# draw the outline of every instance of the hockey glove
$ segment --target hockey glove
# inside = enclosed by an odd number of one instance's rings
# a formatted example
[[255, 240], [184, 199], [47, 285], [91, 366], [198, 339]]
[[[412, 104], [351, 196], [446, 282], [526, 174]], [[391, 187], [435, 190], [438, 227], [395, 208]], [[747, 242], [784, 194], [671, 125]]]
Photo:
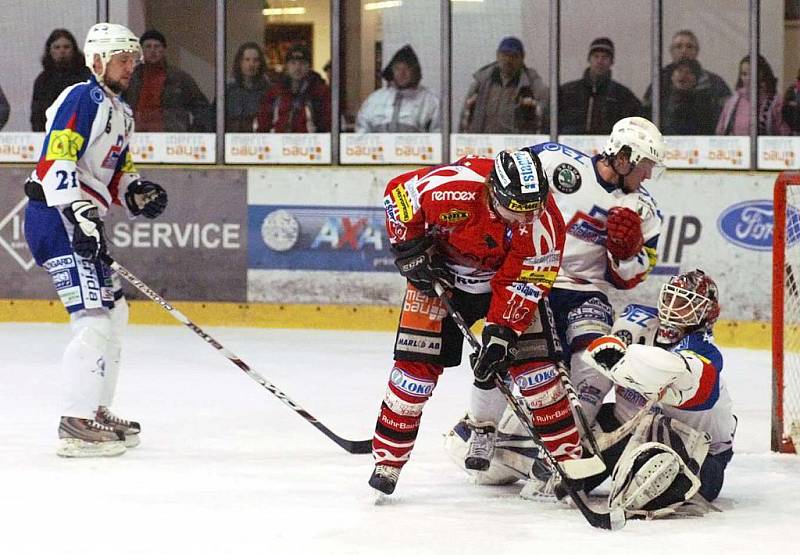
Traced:
[[166, 192], [163, 187], [156, 183], [148, 181], [138, 180], [130, 183], [125, 194], [125, 202], [128, 209], [133, 216], [144, 215], [147, 219], [152, 219], [162, 214], [168, 203], [168, 197]]
[[629, 208], [619, 206], [610, 208], [607, 219], [607, 249], [617, 260], [627, 260], [638, 254], [641, 250], [644, 242], [641, 226], [641, 220], [638, 214]]
[[72, 245], [76, 255], [96, 261], [101, 255], [106, 254], [106, 245], [103, 233], [103, 223], [100, 219], [97, 207], [90, 201], [75, 201], [63, 210], [64, 215], [74, 226], [73, 230]]
[[516, 344], [518, 337], [517, 333], [510, 328], [493, 324], [488, 324], [483, 328], [482, 339], [483, 346], [477, 356], [473, 353], [470, 357], [476, 384], [480, 388], [491, 388], [496, 375], [503, 379], [507, 373], [511, 361], [516, 353]]
[[432, 238], [426, 236], [392, 246], [392, 251], [396, 258], [395, 263], [402, 275], [418, 290], [429, 297], [437, 297], [434, 285], [438, 280], [447, 286], [452, 286], [450, 273], [445, 266], [443, 258], [437, 252]]
[[601, 371], [610, 372], [613, 367], [623, 358], [626, 352], [626, 346], [620, 339], [612, 335], [606, 335], [593, 340], [588, 346], [586, 352], [590, 359], [592, 366]]

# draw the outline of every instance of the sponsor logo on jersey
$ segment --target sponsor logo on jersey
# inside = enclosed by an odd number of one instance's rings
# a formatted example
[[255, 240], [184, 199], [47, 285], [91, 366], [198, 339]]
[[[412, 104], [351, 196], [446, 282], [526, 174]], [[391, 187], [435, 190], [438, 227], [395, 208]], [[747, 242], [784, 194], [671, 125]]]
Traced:
[[[722, 236], [735, 245], [749, 250], [764, 251], [771, 250], [772, 244], [774, 221], [773, 200], [751, 200], [732, 205], [723, 212], [717, 222], [718, 229]], [[800, 211], [791, 207], [787, 207], [787, 244], [792, 245], [800, 240]]]
[[395, 366], [390, 373], [390, 381], [397, 389], [415, 397], [427, 397], [431, 395], [434, 387], [434, 381], [424, 380], [409, 375]]
[[74, 259], [72, 255], [66, 255], [64, 256], [56, 257], [48, 260], [43, 263], [42, 267], [46, 270], [51, 273], [55, 270], [58, 270], [64, 268], [70, 268], [75, 267], [75, 263]]
[[100, 104], [103, 102], [105, 95], [100, 87], [95, 87], [90, 90], [90, 97], [95, 103]]
[[380, 417], [381, 423], [394, 430], [403, 431], [410, 431], [416, 429], [419, 425], [419, 420], [410, 423], [404, 422], [399, 422], [386, 415], [382, 413]]
[[122, 173], [137, 173], [130, 151], [127, 151], [123, 165], [121, 169]]
[[50, 132], [48, 144], [45, 157], [47, 161], [54, 160], [60, 160], [77, 161], [79, 152], [85, 140], [83, 136], [71, 129], [65, 129], [63, 130], [54, 130]]
[[615, 388], [615, 393], [617, 397], [624, 399], [634, 405], [640, 407], [646, 405], [646, 399], [641, 394], [634, 390], [617, 385]]
[[555, 367], [550, 366], [540, 370], [530, 370], [518, 376], [515, 380], [515, 382], [521, 391], [528, 391], [554, 380], [557, 374]]
[[56, 289], [61, 289], [72, 286], [73, 284], [69, 270], [61, 270], [51, 273], [51, 278]]
[[555, 280], [557, 273], [556, 271], [538, 270], [531, 270], [523, 269], [520, 273], [518, 280], [520, 281], [542, 285], [552, 286]]
[[80, 304], [82, 300], [79, 286], [73, 286], [73, 287], [62, 289], [57, 290], [57, 293], [62, 303], [65, 307], [69, 307]]
[[101, 164], [102, 167], [108, 169], [115, 169], [118, 163], [122, 151], [123, 139], [122, 135], [118, 135], [116, 143], [110, 147]]
[[563, 163], [556, 166], [553, 175], [553, 182], [556, 189], [565, 194], [572, 194], [580, 189], [582, 182], [582, 178], [580, 172], [573, 166], [567, 163]]
[[477, 192], [463, 191], [434, 191], [431, 196], [432, 200], [437, 201], [474, 201], [477, 197]]
[[391, 388], [387, 387], [385, 393], [384, 402], [389, 409], [395, 413], [402, 416], [418, 416], [421, 414], [424, 404], [420, 402], [416, 403], [411, 403], [404, 400], [399, 397], [393, 392]]
[[558, 251], [532, 257], [527, 257], [523, 260], [522, 264], [525, 266], [547, 266], [559, 264], [560, 254]]
[[439, 217], [440, 220], [445, 223], [452, 224], [458, 223], [467, 219], [470, 217], [470, 212], [456, 209], [452, 209], [446, 213], [442, 213]]
[[613, 334], [617, 337], [627, 346], [631, 345], [633, 341], [633, 336], [631, 332], [623, 329], [624, 330], [618, 330]]
[[400, 221], [407, 224], [413, 217], [413, 209], [408, 194], [403, 185], [398, 185], [391, 193], [395, 205], [397, 209], [397, 213]]

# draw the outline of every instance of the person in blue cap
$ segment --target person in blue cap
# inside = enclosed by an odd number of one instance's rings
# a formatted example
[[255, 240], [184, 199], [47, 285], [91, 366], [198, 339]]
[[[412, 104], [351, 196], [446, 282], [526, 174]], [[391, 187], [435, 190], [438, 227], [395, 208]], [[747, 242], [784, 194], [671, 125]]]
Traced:
[[468, 133], [528, 134], [548, 132], [548, 121], [549, 92], [542, 79], [535, 69], [526, 66], [524, 62], [524, 47], [520, 39], [510, 36], [501, 40], [497, 50], [496, 61], [482, 67], [473, 74], [473, 81], [467, 93], [460, 119], [459, 132]]

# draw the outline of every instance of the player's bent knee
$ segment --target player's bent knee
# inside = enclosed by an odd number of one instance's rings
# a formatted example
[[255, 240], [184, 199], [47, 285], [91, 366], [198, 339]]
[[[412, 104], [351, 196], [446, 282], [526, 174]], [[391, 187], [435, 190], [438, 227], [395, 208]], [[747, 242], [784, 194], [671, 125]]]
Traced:
[[72, 321], [71, 326], [74, 335], [74, 339], [78, 340], [98, 350], [104, 350], [112, 339], [112, 328], [111, 319], [107, 309], [94, 309], [92, 310], [84, 310], [74, 313], [71, 317]]

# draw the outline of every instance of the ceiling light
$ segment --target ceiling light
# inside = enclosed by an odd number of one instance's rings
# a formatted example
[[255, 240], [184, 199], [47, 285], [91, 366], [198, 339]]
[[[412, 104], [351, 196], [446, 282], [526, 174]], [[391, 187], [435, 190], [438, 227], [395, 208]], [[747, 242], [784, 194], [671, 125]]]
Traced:
[[378, 10], [395, 7], [399, 7], [403, 4], [402, 0], [384, 0], [386, 1], [368, 2], [363, 5], [363, 9], [366, 11]]
[[268, 16], [291, 15], [303, 15], [307, 12], [305, 7], [290, 7], [288, 8], [264, 8], [262, 11], [263, 15]]

